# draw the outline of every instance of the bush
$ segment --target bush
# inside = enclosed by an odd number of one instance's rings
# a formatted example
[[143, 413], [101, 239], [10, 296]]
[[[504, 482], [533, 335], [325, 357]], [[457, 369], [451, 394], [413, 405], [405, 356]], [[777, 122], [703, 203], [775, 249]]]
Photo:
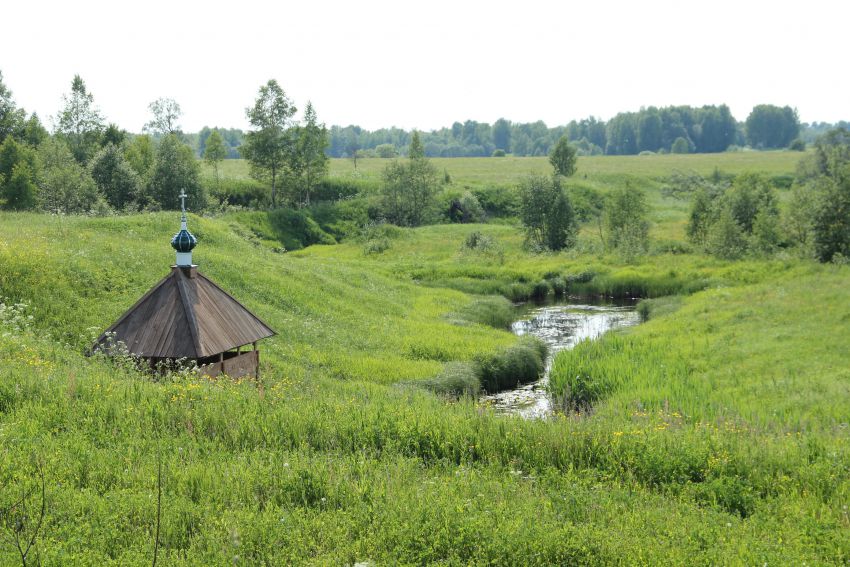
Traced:
[[461, 194], [454, 192], [445, 192], [441, 197], [443, 214], [451, 223], [479, 223], [485, 221], [485, 213], [483, 208], [475, 195], [468, 191]]
[[398, 152], [395, 146], [392, 144], [384, 143], [386, 144], [379, 144], [375, 149], [375, 153], [377, 157], [386, 159], [393, 158], [398, 156]]
[[200, 182], [218, 207], [241, 207], [255, 209], [266, 209], [270, 204], [269, 188], [265, 184], [253, 179], [222, 178], [218, 182], [212, 177], [203, 177]]
[[492, 156], [493, 157], [504, 157], [507, 155], [506, 154], [505, 150], [501, 149], [497, 149], [493, 151]]
[[640, 189], [628, 187], [612, 190], [609, 194], [605, 205], [604, 216], [607, 244], [610, 248], [615, 249], [628, 259], [634, 258], [648, 249], [648, 238], [649, 224], [646, 219], [649, 208], [646, 202], [646, 196]]
[[684, 137], [678, 137], [671, 146], [671, 153], [678, 154], [686, 154], [690, 152], [689, 142]]
[[736, 221], [728, 207], [724, 207], [719, 216], [716, 222], [713, 223], [708, 232], [707, 241], [706, 245], [708, 252], [723, 259], [732, 260], [740, 258], [746, 251], [747, 244], [742, 227]]
[[492, 393], [515, 387], [521, 384], [532, 382], [539, 379], [543, 374], [545, 367], [545, 360], [549, 350], [542, 341], [533, 337], [522, 337], [519, 343], [495, 354], [479, 357], [476, 361], [478, 366], [481, 386], [485, 391]]
[[793, 140], [788, 147], [789, 150], [803, 152], [806, 150], [806, 145], [804, 141], [798, 138]]
[[795, 181], [795, 176], [788, 174], [783, 175], [778, 175], [770, 177], [770, 182], [775, 188], [780, 189], [790, 189]]
[[487, 216], [500, 218], [513, 217], [517, 216], [519, 208], [519, 196], [517, 191], [513, 187], [497, 186], [492, 186], [485, 188], [476, 188], [471, 191], [483, 208]]
[[338, 201], [346, 199], [350, 199], [360, 195], [371, 195], [380, 193], [380, 185], [374, 181], [359, 179], [329, 177], [325, 177], [320, 180], [314, 189], [312, 201]]
[[[525, 231], [527, 244], [533, 249], [538, 250], [546, 249], [556, 251], [571, 247], [575, 244], [578, 226], [578, 222], [567, 194], [558, 180], [538, 175], [530, 175], [519, 185], [520, 203], [520, 218]], [[563, 162], [559, 161], [557, 167], [569, 169], [569, 158], [561, 156]], [[553, 161], [557, 156], [553, 153]]]

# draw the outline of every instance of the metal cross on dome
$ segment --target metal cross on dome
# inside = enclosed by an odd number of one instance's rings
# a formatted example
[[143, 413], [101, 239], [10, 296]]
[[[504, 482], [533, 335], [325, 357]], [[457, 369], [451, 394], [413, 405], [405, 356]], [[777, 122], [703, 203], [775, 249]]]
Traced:
[[181, 208], [184, 215], [186, 211], [185, 206], [185, 199], [188, 197], [185, 193], [185, 189], [182, 189], [180, 195], [178, 196], [181, 200]]

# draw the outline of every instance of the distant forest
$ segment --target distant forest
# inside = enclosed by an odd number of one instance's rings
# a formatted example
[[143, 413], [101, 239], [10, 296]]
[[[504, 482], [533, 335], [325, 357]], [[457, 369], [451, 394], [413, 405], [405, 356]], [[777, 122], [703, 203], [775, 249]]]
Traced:
[[[562, 126], [548, 127], [545, 122], [517, 123], [501, 118], [492, 124], [470, 120], [420, 134], [427, 157], [482, 157], [506, 154], [518, 156], [545, 156], [565, 133], [581, 155], [634, 155], [642, 152], [665, 153], [712, 153], [748, 147], [755, 149], [802, 148], [830, 129], [850, 126], [845, 120], [837, 123], [800, 123], [794, 108], [769, 105], [756, 106], [745, 121], [737, 121], [726, 105], [701, 107], [675, 106], [661, 108], [651, 107], [635, 112], [621, 113], [606, 121], [591, 117]], [[329, 130], [329, 143], [326, 153], [331, 157], [393, 157], [407, 153], [413, 131], [393, 127], [370, 131], [355, 125], [343, 126], [334, 125]], [[200, 132], [186, 135], [187, 141], [195, 147], [199, 156], [203, 155], [207, 139], [213, 130], [219, 130], [228, 148], [228, 158], [238, 158], [244, 134], [241, 130], [204, 127]]]

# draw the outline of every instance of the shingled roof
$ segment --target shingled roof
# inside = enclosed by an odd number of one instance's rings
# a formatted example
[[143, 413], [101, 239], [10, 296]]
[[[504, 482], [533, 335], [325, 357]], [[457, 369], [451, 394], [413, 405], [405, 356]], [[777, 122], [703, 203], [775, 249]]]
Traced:
[[154, 358], [182, 358], [199, 359], [225, 352], [277, 334], [272, 329], [236, 300], [194, 268], [174, 266], [170, 274], [160, 281], [95, 341], [94, 350], [107, 344], [110, 339], [123, 342], [131, 353], [138, 356]]

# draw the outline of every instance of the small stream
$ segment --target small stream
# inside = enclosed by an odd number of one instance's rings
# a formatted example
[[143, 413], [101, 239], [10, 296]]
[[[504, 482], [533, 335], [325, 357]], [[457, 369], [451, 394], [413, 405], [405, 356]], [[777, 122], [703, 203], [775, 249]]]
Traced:
[[631, 326], [640, 322], [634, 304], [590, 304], [572, 303], [543, 305], [528, 304], [520, 305], [517, 309], [518, 318], [512, 325], [512, 331], [518, 336], [530, 334], [543, 340], [549, 347], [549, 356], [546, 362], [545, 373], [542, 379], [513, 389], [482, 397], [482, 401], [490, 406], [498, 413], [522, 416], [528, 418], [544, 418], [552, 413], [552, 405], [546, 390], [552, 361], [559, 351], [573, 347], [582, 340], [596, 338], [609, 330]]

